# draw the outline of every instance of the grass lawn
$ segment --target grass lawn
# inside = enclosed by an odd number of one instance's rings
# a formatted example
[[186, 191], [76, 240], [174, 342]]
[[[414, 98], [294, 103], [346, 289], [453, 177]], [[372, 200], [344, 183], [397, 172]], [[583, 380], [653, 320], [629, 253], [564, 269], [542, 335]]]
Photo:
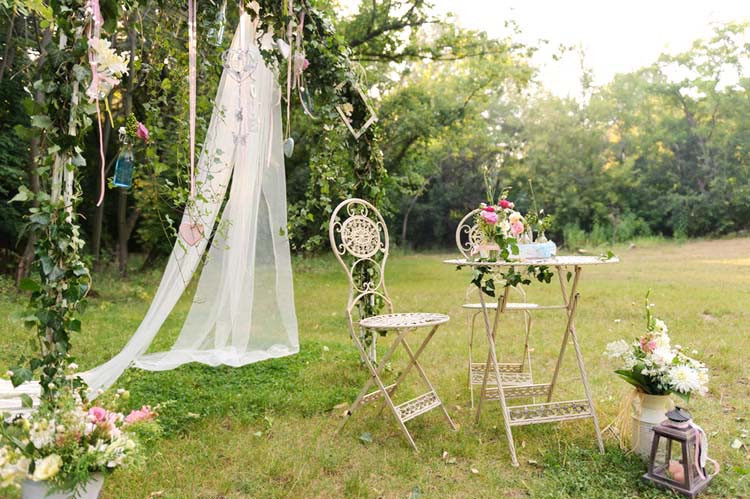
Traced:
[[[393, 256], [387, 269], [389, 291], [399, 311], [432, 311], [448, 313], [453, 320], [440, 329], [421, 361], [460, 430], [452, 433], [437, 410], [406, 423], [422, 452], [414, 454], [388, 413], [379, 414], [375, 403], [358, 412], [338, 436], [333, 435], [345, 403], [351, 402], [367, 377], [345, 327], [346, 278], [332, 257], [295, 261], [295, 289], [302, 353], [237, 369], [188, 365], [173, 371], [156, 373], [129, 370], [116, 386], [130, 389], [132, 405], [163, 403], [164, 438], [149, 451], [146, 465], [118, 472], [106, 480], [102, 498], [369, 497], [669, 497], [639, 480], [646, 467], [637, 458], [622, 454], [611, 434], [605, 434], [606, 455], [598, 455], [591, 419], [515, 428], [520, 468], [512, 468], [498, 403], [486, 405], [480, 424], [475, 425], [466, 384], [467, 333], [461, 308], [470, 273], [440, 263], [448, 254]], [[750, 348], [750, 238], [682, 243], [642, 242], [636, 248], [614, 247], [623, 263], [583, 269], [577, 328], [601, 424], [609, 424], [629, 390], [614, 374], [607, 358], [601, 355], [607, 342], [640, 334], [643, 328], [643, 297], [650, 288], [655, 315], [667, 322], [674, 342], [696, 351], [712, 370], [710, 394], [692, 399], [689, 409], [709, 435], [710, 455], [722, 463], [722, 471], [704, 497], [750, 497], [750, 362], [745, 358]], [[76, 339], [77, 362], [84, 368], [95, 366], [118, 352], [137, 327], [150, 302], [160, 276], [160, 269], [119, 280], [110, 275], [95, 276], [97, 293], [83, 319], [84, 330]], [[2, 373], [26, 347], [29, 337], [20, 320], [25, 302], [4, 279], [0, 285], [0, 365]], [[564, 327], [560, 311], [536, 312], [532, 339], [535, 381], [549, 380]], [[185, 296], [157, 338], [151, 350], [167, 349], [175, 338], [190, 302]], [[561, 376], [563, 395], [581, 396], [573, 352], [569, 348]], [[506, 360], [520, 355], [523, 338], [518, 324], [509, 324], [499, 345]], [[546, 304], [559, 298], [559, 286], [533, 284], [529, 300]], [[401, 359], [395, 360], [390, 375], [397, 375]], [[400, 393], [401, 402], [409, 395], [409, 388]], [[744, 445], [733, 449], [735, 438]]]

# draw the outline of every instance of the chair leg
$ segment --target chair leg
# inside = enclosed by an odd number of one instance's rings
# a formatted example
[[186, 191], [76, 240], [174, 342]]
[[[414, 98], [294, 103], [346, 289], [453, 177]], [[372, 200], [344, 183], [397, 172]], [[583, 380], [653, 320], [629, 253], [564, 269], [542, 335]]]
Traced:
[[368, 392], [373, 383], [376, 383], [383, 392], [384, 397], [389, 395], [386, 390], [380, 379], [380, 375], [388, 361], [395, 351], [399, 343], [401, 342], [408, 331], [404, 330], [397, 338], [386, 353], [381, 363], [377, 369], [373, 365], [361, 342], [356, 338], [356, 334], [351, 334], [363, 360], [370, 371], [370, 377], [361, 390], [354, 402], [347, 411], [344, 418], [337, 428], [334, 434], [338, 434], [361, 404], [362, 400]]
[[428, 337], [424, 341], [422, 346], [418, 350], [416, 356], [413, 352], [405, 339], [403, 342], [404, 347], [408, 354], [411, 360], [411, 363], [416, 369], [429, 389], [439, 401], [441, 409], [447, 421], [453, 430], [457, 432], [457, 428], [448, 413], [444, 403], [437, 393], [433, 386], [426, 375], [426, 374], [417, 360], [419, 355], [430, 338], [437, 328], [436, 326]]
[[472, 378], [473, 373], [472, 369], [473, 363], [473, 342], [475, 330], [475, 326], [476, 318], [481, 314], [477, 311], [470, 319], [467, 314], [467, 325], [469, 329], [469, 345], [468, 368], [468, 383], [469, 387], [471, 404], [471, 408], [473, 409], [475, 404], [474, 400], [473, 377]]

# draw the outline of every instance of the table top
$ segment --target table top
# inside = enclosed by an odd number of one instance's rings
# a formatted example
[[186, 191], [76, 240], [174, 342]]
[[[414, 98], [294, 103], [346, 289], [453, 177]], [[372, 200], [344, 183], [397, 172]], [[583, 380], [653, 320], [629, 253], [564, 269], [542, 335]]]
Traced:
[[489, 262], [485, 261], [476, 261], [464, 259], [452, 259], [444, 260], [443, 263], [460, 266], [488, 266], [503, 267], [533, 265], [546, 266], [573, 266], [596, 265], [619, 263], [619, 258], [615, 257], [609, 258], [596, 256], [592, 256], [570, 255], [572, 256], [557, 256], [545, 259], [531, 259], [504, 261]]

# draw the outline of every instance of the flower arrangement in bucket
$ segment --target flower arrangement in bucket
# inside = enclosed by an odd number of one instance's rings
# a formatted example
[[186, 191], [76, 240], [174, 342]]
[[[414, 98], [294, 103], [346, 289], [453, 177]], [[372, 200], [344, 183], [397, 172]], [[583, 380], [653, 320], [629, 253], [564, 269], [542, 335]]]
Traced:
[[157, 437], [161, 431], [156, 419], [157, 413], [147, 406], [126, 413], [113, 407], [128, 399], [128, 392], [120, 390], [113, 396], [110, 404], [87, 402], [76, 389], [60, 388], [52, 401], [44, 399], [33, 413], [10, 417], [6, 414], [0, 426], [0, 489], [21, 486], [23, 498], [97, 498], [105, 476], [118, 468], [137, 462], [140, 456], [140, 445]]
[[[631, 434], [631, 448], [644, 458], [648, 457], [651, 447], [652, 427], [665, 419], [665, 413], [674, 406], [669, 395], [674, 394], [688, 402], [692, 394], [706, 395], [708, 388], [709, 373], [705, 364], [684, 354], [681, 346], [671, 344], [667, 324], [652, 315], [647, 292], [646, 299], [646, 333], [629, 343], [623, 339], [608, 344], [605, 353], [609, 358], [619, 360], [622, 366], [614, 373], [636, 388], [624, 406], [616, 423], [621, 435]], [[628, 432], [627, 427], [631, 420], [627, 415], [629, 409], [626, 405], [632, 405], [632, 429]]]

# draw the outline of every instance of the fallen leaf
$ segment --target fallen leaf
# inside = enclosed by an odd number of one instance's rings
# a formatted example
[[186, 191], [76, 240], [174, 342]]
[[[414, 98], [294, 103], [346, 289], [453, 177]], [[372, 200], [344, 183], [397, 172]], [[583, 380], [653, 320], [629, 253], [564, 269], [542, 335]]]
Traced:
[[539, 464], [538, 463], [536, 460], [530, 459], [528, 460], [528, 464], [535, 465]]
[[365, 432], [359, 436], [359, 440], [365, 444], [369, 444], [373, 442], [372, 436], [370, 432]]
[[261, 431], [257, 431], [252, 434], [256, 437], [260, 437], [262, 436], [262, 432]]
[[456, 458], [453, 458], [453, 457], [446, 460], [446, 464], [456, 464], [457, 462]]
[[338, 410], [339, 409], [343, 409], [348, 407], [348, 403], [347, 402], [343, 402], [343, 403], [338, 404], [333, 407], [333, 408]]
[[479, 470], [475, 468], [471, 468], [470, 470], [472, 474], [479, 474]]
[[732, 449], [739, 449], [744, 445], [740, 440], [735, 438], [732, 443], [731, 446]]

